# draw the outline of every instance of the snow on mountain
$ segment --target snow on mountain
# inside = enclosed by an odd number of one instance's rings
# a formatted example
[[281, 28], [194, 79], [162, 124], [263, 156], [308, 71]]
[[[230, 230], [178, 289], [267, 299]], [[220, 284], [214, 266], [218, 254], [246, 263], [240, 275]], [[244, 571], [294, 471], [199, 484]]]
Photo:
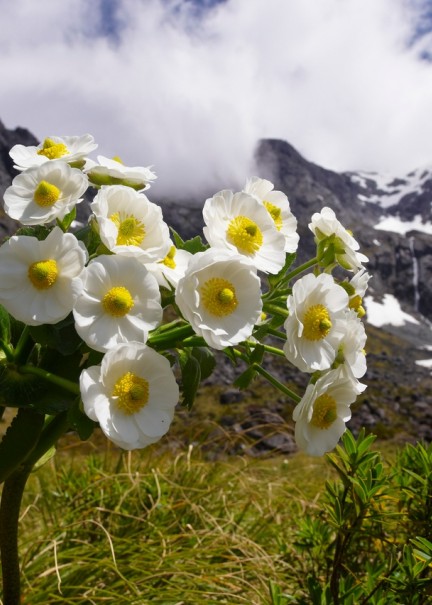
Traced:
[[376, 327], [381, 327], [386, 325], [390, 325], [398, 327], [403, 326], [407, 323], [419, 324], [419, 321], [413, 316], [403, 311], [398, 300], [391, 294], [386, 293], [381, 302], [377, 301], [371, 296], [365, 296], [364, 303], [367, 313], [367, 322]]
[[348, 173], [350, 180], [357, 189], [357, 197], [361, 204], [376, 205], [382, 212], [374, 226], [375, 230], [388, 231], [405, 235], [412, 230], [432, 235], [432, 168], [424, 167], [412, 171], [403, 177], [396, 177], [392, 175], [361, 171]]
[[351, 180], [362, 188], [365, 193], [359, 193], [357, 198], [369, 203], [374, 203], [386, 209], [396, 205], [406, 196], [414, 193], [419, 194], [423, 192], [423, 187], [426, 182], [432, 178], [432, 168], [421, 168], [412, 171], [403, 178], [397, 177], [393, 175], [362, 171], [349, 173]]

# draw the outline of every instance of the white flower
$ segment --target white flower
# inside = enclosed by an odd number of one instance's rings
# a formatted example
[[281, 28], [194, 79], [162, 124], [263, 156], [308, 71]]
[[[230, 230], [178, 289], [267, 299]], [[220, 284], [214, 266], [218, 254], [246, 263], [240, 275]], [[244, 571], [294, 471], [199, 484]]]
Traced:
[[244, 257], [222, 249], [211, 249], [194, 255], [190, 261], [184, 277], [179, 280], [176, 292], [176, 302], [186, 320], [190, 322], [195, 332], [204, 338], [208, 345], [219, 350], [238, 343], [250, 337], [254, 326], [259, 320], [262, 308], [260, 281], [252, 264]]
[[82, 201], [82, 197], [88, 186], [88, 179], [80, 170], [70, 167], [65, 161], [58, 160], [50, 162], [46, 162], [40, 166], [26, 170], [14, 178], [11, 186], [6, 189], [4, 196], [5, 211], [9, 216], [25, 225], [31, 225], [44, 224], [56, 219], [62, 220], [73, 208], [76, 204]]
[[128, 186], [138, 191], [144, 191], [150, 187], [150, 182], [157, 178], [155, 174], [151, 171], [149, 167], [129, 167], [124, 165], [119, 158], [115, 158], [111, 159], [103, 156], [97, 156], [98, 164], [92, 160], [88, 160], [84, 169], [88, 176], [90, 181], [97, 186], [106, 185], [120, 184]]
[[351, 417], [350, 405], [355, 401], [357, 394], [350, 379], [345, 375], [342, 367], [335, 370], [331, 370], [326, 373], [313, 384], [309, 384], [302, 399], [297, 405], [293, 412], [293, 418], [295, 422], [295, 439], [298, 446], [310, 455], [321, 456], [335, 447], [346, 428], [345, 424]]
[[368, 258], [361, 253], [357, 252], [359, 249], [359, 244], [347, 230], [342, 225], [336, 217], [334, 211], [328, 207], [323, 207], [320, 213], [314, 213], [308, 228], [314, 233], [316, 243], [318, 244], [324, 240], [330, 238], [327, 242], [323, 242], [328, 250], [333, 245], [333, 252], [334, 260], [347, 270], [355, 270], [363, 268], [362, 262], [368, 262]]
[[101, 365], [83, 370], [80, 377], [80, 389], [85, 413], [93, 420], [99, 422], [101, 429], [109, 439], [121, 448], [129, 450], [145, 447], [159, 440], [169, 429], [179, 397], [179, 389], [169, 363], [167, 359], [143, 343], [131, 342], [119, 345], [104, 355]]
[[72, 234], [63, 232], [59, 227], [55, 227], [44, 241], [38, 241], [36, 237], [24, 236], [13, 236], [0, 247], [0, 302], [14, 318], [29, 325], [53, 324], [65, 318], [72, 310], [76, 296], [72, 283], [74, 278], [80, 275], [87, 261], [88, 255], [84, 245]]
[[297, 281], [293, 286], [292, 293], [287, 300], [289, 315], [284, 324], [287, 335], [287, 340], [284, 346], [284, 352], [288, 360], [302, 371], [309, 372], [329, 369], [334, 361], [340, 343], [344, 335], [346, 313], [348, 305], [348, 296], [345, 290], [335, 283], [331, 275], [323, 274], [316, 276], [308, 274]]
[[363, 306], [363, 301], [368, 285], [369, 280], [372, 276], [363, 269], [355, 274], [349, 283], [348, 293], [350, 297], [349, 306], [356, 311], [357, 315], [361, 318], [366, 314], [366, 312]]
[[102, 241], [111, 252], [127, 256], [134, 256], [143, 263], [155, 262], [164, 259], [170, 248], [169, 228], [163, 220], [161, 208], [148, 200], [144, 193], [139, 193], [128, 187], [120, 185], [102, 187], [94, 198], [91, 207], [99, 226], [99, 233]]
[[336, 365], [343, 364], [347, 372], [347, 375], [351, 377], [358, 392], [361, 392], [367, 387], [358, 383], [357, 379], [363, 377], [367, 369], [365, 347], [367, 337], [364, 326], [357, 314], [354, 310], [349, 309], [346, 314], [345, 323], [343, 330], [344, 333], [339, 345], [336, 358]]
[[9, 154], [15, 163], [14, 168], [21, 171], [40, 165], [50, 160], [61, 159], [69, 164], [83, 163], [87, 155], [97, 148], [93, 136], [87, 134], [80, 136], [50, 136], [37, 146], [26, 146], [19, 144], [12, 147]]
[[233, 194], [230, 190], [223, 190], [206, 200], [203, 210], [203, 217], [206, 225], [203, 230], [207, 240], [212, 247], [219, 248], [225, 248], [233, 252], [244, 255], [252, 261], [258, 270], [270, 273], [278, 273], [285, 263], [285, 239], [282, 233], [278, 231], [273, 220], [266, 209], [255, 197], [242, 192]]
[[253, 196], [264, 205], [274, 222], [277, 229], [285, 236], [285, 247], [284, 249], [286, 253], [294, 253], [297, 249], [299, 240], [299, 236], [297, 232], [297, 221], [291, 211], [289, 202], [287, 197], [282, 191], [274, 190], [274, 184], [267, 180], [257, 177], [251, 177], [247, 181], [243, 191]]
[[164, 259], [156, 263], [145, 264], [149, 271], [154, 275], [157, 280], [159, 285], [166, 288], [170, 286], [176, 288], [179, 280], [185, 273], [189, 262], [193, 255], [189, 251], [178, 249], [172, 244], [171, 247]]
[[77, 333], [93, 349], [104, 352], [118, 344], [130, 341], [146, 342], [149, 331], [157, 326], [162, 321], [162, 311], [159, 288], [155, 277], [135, 258], [116, 255], [101, 255], [89, 263], [75, 283], [78, 296], [73, 311]]

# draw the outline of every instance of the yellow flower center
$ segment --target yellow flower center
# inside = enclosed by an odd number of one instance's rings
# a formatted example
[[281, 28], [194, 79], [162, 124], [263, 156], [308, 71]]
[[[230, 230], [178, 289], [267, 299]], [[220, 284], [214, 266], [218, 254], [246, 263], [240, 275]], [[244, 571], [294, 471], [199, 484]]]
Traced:
[[304, 329], [303, 330], [303, 335], [307, 340], [316, 341], [325, 338], [329, 332], [332, 326], [329, 313], [326, 307], [321, 304], [311, 306], [307, 309], [304, 315], [303, 320]]
[[119, 156], [115, 156], [111, 159], [114, 161], [116, 161], [116, 162], [121, 164], [124, 165], [124, 163]]
[[200, 293], [204, 308], [212, 315], [219, 317], [223, 317], [229, 315], [234, 312], [238, 304], [234, 287], [229, 281], [222, 278], [215, 277], [206, 281], [200, 289]]
[[169, 251], [165, 258], [161, 261], [163, 264], [169, 268], [174, 269], [176, 268], [176, 263], [174, 259], [177, 251], [175, 247], [176, 246], [172, 246]]
[[28, 276], [35, 289], [42, 290], [48, 289], [53, 286], [57, 279], [58, 275], [58, 270], [56, 261], [53, 259], [48, 259], [33, 263], [28, 270]]
[[149, 397], [149, 385], [148, 381], [131, 372], [127, 372], [115, 383], [112, 396], [117, 398], [116, 402], [119, 409], [126, 415], [131, 415], [138, 412], [140, 410], [148, 403]]
[[118, 232], [116, 243], [118, 245], [132, 245], [139, 246], [145, 238], [145, 228], [142, 222], [133, 216], [128, 216], [123, 219], [121, 218], [119, 213], [115, 213], [108, 218], [116, 225]]
[[34, 200], [36, 204], [42, 207], [50, 207], [55, 204], [59, 198], [61, 194], [61, 190], [56, 186], [44, 180], [42, 180], [38, 185], [34, 193]]
[[129, 291], [124, 286], [118, 286], [110, 289], [103, 298], [102, 305], [105, 312], [114, 317], [123, 317], [129, 312], [134, 305], [133, 299]]
[[37, 151], [37, 155], [43, 155], [50, 160], [57, 159], [69, 153], [69, 151], [66, 145], [62, 143], [57, 143], [52, 139], [46, 138], [43, 143], [42, 148]]
[[353, 310], [357, 311], [362, 304], [362, 299], [360, 295], [354, 295], [349, 301], [349, 308], [353, 309]]
[[229, 241], [240, 251], [247, 254], [253, 254], [260, 248], [263, 242], [263, 236], [261, 231], [256, 223], [250, 219], [244, 216], [238, 216], [230, 221], [226, 234]]
[[277, 230], [281, 230], [282, 224], [281, 209], [277, 206], [268, 201], [264, 201], [263, 203], [273, 220], [277, 229]]
[[330, 427], [337, 418], [336, 401], [332, 396], [327, 393], [325, 393], [316, 398], [312, 416], [310, 423], [315, 427], [321, 429], [326, 429]]

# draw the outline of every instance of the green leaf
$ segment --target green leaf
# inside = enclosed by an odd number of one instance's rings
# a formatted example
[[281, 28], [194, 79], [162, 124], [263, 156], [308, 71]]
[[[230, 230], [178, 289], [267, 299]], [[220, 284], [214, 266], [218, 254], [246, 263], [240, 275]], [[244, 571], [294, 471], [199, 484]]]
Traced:
[[195, 236], [195, 237], [191, 239], [184, 242], [183, 247], [182, 249], [193, 254], [207, 250], [209, 247], [208, 245], [204, 244], [200, 236]]
[[63, 320], [55, 324], [51, 325], [46, 324], [38, 326], [30, 326], [30, 333], [34, 341], [40, 344], [54, 349], [64, 356], [70, 355], [76, 351], [82, 342], [75, 329], [74, 319], [72, 314], [71, 314]]
[[201, 370], [200, 363], [197, 358], [193, 356], [189, 350], [179, 351], [179, 360], [181, 371], [181, 390], [183, 398], [180, 405], [186, 406], [189, 410], [191, 408], [194, 402], [198, 387], [201, 380]]
[[249, 362], [252, 364], [255, 363], [260, 365], [262, 363], [265, 351], [265, 347], [261, 344], [257, 344], [254, 349], [249, 358]]
[[233, 386], [234, 386], [240, 389], [244, 389], [248, 387], [252, 381], [257, 375], [257, 373], [254, 367], [250, 367], [244, 372], [234, 381]]
[[89, 418], [84, 412], [82, 408], [82, 401], [76, 397], [68, 412], [67, 418], [71, 428], [76, 431], [79, 437], [83, 441], [89, 439], [97, 425], [94, 421]]
[[194, 347], [191, 352], [193, 357], [199, 362], [200, 366], [201, 378], [199, 379], [203, 380], [207, 378], [212, 374], [216, 364], [215, 358], [211, 350], [205, 347]]
[[0, 483], [4, 481], [17, 467], [24, 463], [26, 459], [31, 453], [37, 444], [44, 424], [44, 415], [28, 408], [20, 408], [8, 428], [0, 444]]
[[20, 236], [27, 236], [36, 237], [40, 241], [45, 240], [49, 234], [52, 230], [52, 228], [49, 228], [43, 225], [38, 225], [36, 226], [24, 226], [20, 228], [16, 231], [15, 235]]
[[68, 231], [69, 228], [76, 217], [76, 207], [74, 206], [72, 210], [60, 221], [58, 219], [58, 223], [60, 227], [64, 232]]
[[285, 262], [283, 267], [277, 274], [273, 275], [268, 275], [268, 279], [269, 283], [272, 288], [276, 287], [280, 282], [282, 282], [284, 277], [288, 270], [296, 259], [296, 253], [287, 253], [286, 255]]
[[181, 250], [185, 250], [190, 253], [194, 254], [198, 252], [204, 251], [209, 248], [210, 245], [204, 244], [200, 236], [195, 236], [194, 238], [187, 240], [183, 240], [179, 234], [175, 230], [170, 227], [174, 243], [176, 247]]

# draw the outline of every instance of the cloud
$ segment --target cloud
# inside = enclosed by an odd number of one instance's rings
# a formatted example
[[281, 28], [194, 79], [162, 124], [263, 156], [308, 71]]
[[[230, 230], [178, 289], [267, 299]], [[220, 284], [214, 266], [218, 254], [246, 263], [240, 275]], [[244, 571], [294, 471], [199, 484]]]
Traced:
[[419, 31], [419, 19], [429, 4], [422, 0], [231, 0], [197, 10], [200, 3], [182, 0], [101, 0], [90, 3], [85, 0], [46, 0], [36, 3], [31, 0], [0, 0], [2, 23], [0, 35], [0, 117], [8, 127], [24, 126], [41, 139], [50, 134], [94, 134], [103, 155], [118, 155], [128, 164], [153, 165], [159, 177], [153, 191], [161, 195], [199, 196], [205, 191], [241, 186], [253, 169], [253, 152], [258, 139], [268, 137], [287, 139], [312, 161], [336, 170], [386, 170], [402, 174], [417, 166], [431, 163], [432, 64], [422, 59], [432, 48], [431, 31]]

